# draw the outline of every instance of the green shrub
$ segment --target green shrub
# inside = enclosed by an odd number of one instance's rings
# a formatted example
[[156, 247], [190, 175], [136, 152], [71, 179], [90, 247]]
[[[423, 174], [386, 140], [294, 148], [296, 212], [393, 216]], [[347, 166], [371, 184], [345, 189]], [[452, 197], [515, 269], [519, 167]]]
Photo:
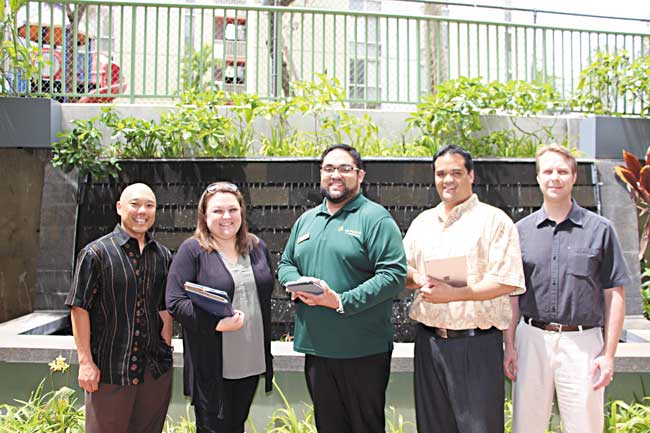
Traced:
[[641, 56], [632, 61], [629, 54], [625, 49], [614, 53], [599, 52], [595, 54], [596, 59], [581, 72], [576, 92], [570, 103], [573, 109], [599, 114], [615, 115], [622, 114], [623, 110], [627, 104], [633, 105], [638, 102], [640, 106], [640, 115], [645, 116], [650, 114], [650, 105], [646, 104], [650, 96], [650, 55]]
[[[559, 96], [549, 84], [531, 84], [523, 81], [493, 82], [486, 84], [479, 78], [460, 77], [445, 82], [436, 87], [436, 93], [425, 97], [407, 120], [408, 129], [418, 129], [422, 135], [415, 144], [427, 149], [429, 154], [435, 153], [440, 146], [451, 143], [463, 146], [476, 157], [488, 156], [507, 157], [533, 157], [539, 144], [546, 144], [552, 136], [548, 128], [540, 127], [533, 131], [524, 130], [518, 123], [518, 118], [553, 112], [560, 108]], [[488, 133], [484, 133], [480, 115], [504, 114], [509, 116], [510, 128]]]
[[73, 129], [65, 133], [60, 133], [61, 141], [52, 144], [52, 166], [61, 168], [65, 172], [69, 172], [77, 167], [81, 176], [91, 175], [96, 177], [111, 176], [116, 176], [119, 166], [116, 159], [110, 155], [111, 149], [102, 146], [102, 134], [96, 125], [101, 117], [96, 117], [88, 120], [73, 120]]
[[629, 404], [618, 400], [607, 403], [607, 414], [605, 418], [606, 428], [606, 432], [619, 433], [645, 433], [650, 432], [650, 397], [645, 397], [640, 401]]
[[85, 430], [85, 414], [83, 408], [76, 408], [77, 400], [74, 390], [66, 386], [55, 389], [55, 373], [67, 373], [66, 382], [69, 378], [69, 365], [64, 357], [60, 356], [49, 364], [50, 370], [51, 391], [44, 393], [44, 386], [47, 378], [44, 378], [32, 393], [27, 401], [17, 400], [15, 405], [7, 404], [0, 405], [0, 432], [13, 433], [80, 433]]

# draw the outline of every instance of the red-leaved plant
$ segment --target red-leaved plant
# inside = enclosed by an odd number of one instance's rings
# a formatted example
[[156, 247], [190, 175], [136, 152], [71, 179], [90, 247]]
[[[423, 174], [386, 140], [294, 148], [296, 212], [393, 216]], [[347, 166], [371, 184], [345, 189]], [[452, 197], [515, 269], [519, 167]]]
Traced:
[[624, 150], [623, 155], [625, 166], [615, 166], [615, 174], [626, 184], [631, 196], [634, 201], [639, 213], [640, 220], [644, 221], [639, 250], [639, 261], [643, 260], [648, 243], [650, 239], [650, 219], [648, 216], [650, 213], [650, 146], [646, 153], [644, 166], [636, 156]]

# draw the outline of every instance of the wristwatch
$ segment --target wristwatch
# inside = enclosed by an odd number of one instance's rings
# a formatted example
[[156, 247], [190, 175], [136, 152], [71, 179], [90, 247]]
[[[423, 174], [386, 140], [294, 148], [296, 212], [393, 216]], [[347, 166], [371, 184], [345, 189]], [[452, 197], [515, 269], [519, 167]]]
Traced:
[[344, 310], [340, 296], [338, 296], [338, 298], [339, 304], [337, 310], [336, 308], [336, 312], [340, 314], [344, 314]]

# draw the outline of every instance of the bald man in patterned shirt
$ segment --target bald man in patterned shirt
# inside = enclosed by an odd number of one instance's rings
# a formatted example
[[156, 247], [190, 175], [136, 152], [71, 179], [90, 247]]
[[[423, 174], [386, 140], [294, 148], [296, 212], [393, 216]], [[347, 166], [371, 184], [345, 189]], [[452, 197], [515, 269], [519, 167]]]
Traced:
[[78, 255], [74, 278], [66, 303], [71, 309], [71, 318], [79, 365], [79, 386], [85, 390], [86, 433], [161, 433], [171, 395], [172, 376], [171, 317], [164, 307], [164, 293], [171, 254], [168, 249], [151, 238], [148, 232], [155, 220], [156, 200], [154, 193], [147, 185], [139, 183], [125, 187], [116, 206], [120, 221], [112, 232], [92, 242], [82, 249]]

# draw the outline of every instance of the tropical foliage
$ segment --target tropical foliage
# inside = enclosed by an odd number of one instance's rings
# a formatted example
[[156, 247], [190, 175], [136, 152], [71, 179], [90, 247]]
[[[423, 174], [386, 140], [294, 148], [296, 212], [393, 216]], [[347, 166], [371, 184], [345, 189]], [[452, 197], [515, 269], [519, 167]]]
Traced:
[[38, 73], [39, 64], [45, 64], [42, 56], [38, 56], [37, 49], [23, 39], [19, 37], [16, 25], [16, 17], [19, 9], [27, 4], [29, 0], [3, 0], [0, 4], [0, 95], [18, 95], [24, 93], [24, 89], [19, 89], [18, 82], [25, 82], [29, 83], [30, 79]]
[[618, 178], [626, 185], [637, 208], [642, 228], [639, 252], [639, 260], [643, 260], [650, 238], [650, 220], [649, 216], [650, 208], [650, 148], [649, 146], [643, 166], [636, 156], [624, 150], [623, 155], [625, 166], [620, 165], [615, 168], [615, 172]]
[[[379, 128], [369, 113], [359, 113], [347, 111], [341, 84], [336, 78], [318, 75], [315, 82], [298, 81], [291, 84], [291, 97], [275, 101], [265, 101], [253, 94], [227, 94], [221, 91], [190, 89], [182, 94], [176, 110], [164, 113], [159, 120], [147, 120], [130, 116], [122, 117], [111, 107], [104, 107], [100, 115], [90, 119], [73, 121], [74, 128], [61, 135], [61, 140], [53, 145], [53, 164], [67, 172], [76, 166], [84, 174], [99, 176], [117, 173], [117, 159], [141, 158], [279, 156], [319, 156], [328, 145], [343, 142], [353, 145], [365, 156], [431, 156], [441, 144], [451, 142], [464, 146], [476, 157], [489, 156], [513, 157], [534, 155], [537, 146], [553, 139], [548, 127], [540, 126], [527, 130], [519, 124], [521, 118], [550, 111], [556, 106], [557, 94], [547, 85], [531, 85], [521, 81], [484, 84], [478, 79], [459, 78], [440, 85], [436, 94], [425, 99], [411, 115], [400, 140], [392, 142], [380, 137]], [[506, 114], [511, 115], [508, 128], [485, 132], [481, 117], [487, 114]], [[104, 141], [102, 131], [110, 131], [109, 139]], [[301, 121], [310, 124], [306, 129], [297, 126]], [[409, 134], [421, 136], [413, 140], [404, 139]]]
[[[43, 391], [48, 378], [44, 378], [26, 401], [16, 400], [16, 404], [0, 404], [0, 433], [84, 433], [85, 414], [75, 395], [75, 391], [64, 384], [57, 387], [56, 377], [61, 376], [66, 384], [69, 379], [70, 367], [65, 358], [60, 356], [49, 364], [51, 388], [49, 392]], [[618, 400], [607, 403], [605, 422], [605, 433], [644, 433], [650, 431], [650, 397], [628, 403]], [[279, 386], [274, 381], [274, 387], [282, 402], [282, 406], [273, 411], [264, 433], [315, 433], [313, 407], [302, 402], [302, 411], [292, 406]], [[388, 433], [417, 433], [414, 423], [407, 421], [393, 406], [386, 409], [386, 428]], [[191, 419], [191, 408], [188, 404], [184, 415], [176, 421], [169, 416], [163, 430], [166, 433], [196, 433], [195, 423]], [[511, 433], [511, 422], [512, 402], [505, 401], [505, 433]], [[561, 431], [561, 427], [554, 420], [547, 433], [557, 433]], [[254, 425], [250, 424], [253, 433], [258, 432]]]

